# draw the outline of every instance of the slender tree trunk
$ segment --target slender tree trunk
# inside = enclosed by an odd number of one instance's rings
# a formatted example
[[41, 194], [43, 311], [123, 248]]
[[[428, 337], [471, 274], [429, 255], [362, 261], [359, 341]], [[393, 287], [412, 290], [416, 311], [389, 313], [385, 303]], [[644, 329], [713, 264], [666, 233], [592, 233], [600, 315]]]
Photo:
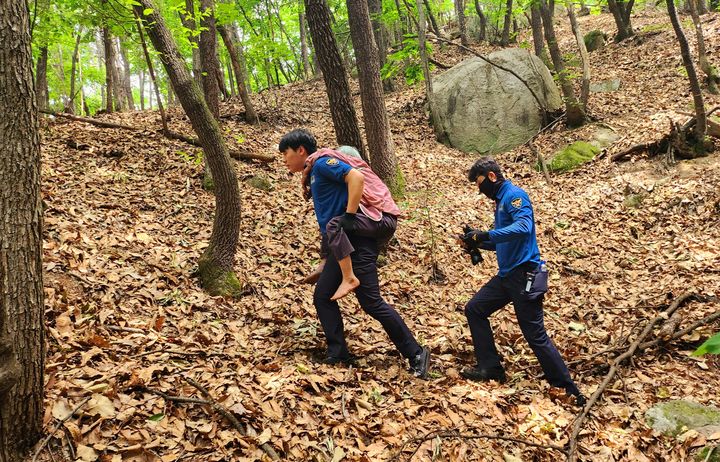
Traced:
[[219, 64], [217, 60], [217, 35], [216, 31], [213, 7], [213, 0], [201, 0], [200, 4], [201, 24], [202, 28], [200, 35], [199, 43], [202, 69], [202, 80], [205, 99], [211, 111], [217, 120], [219, 120], [219, 95], [220, 91], [218, 81]]
[[465, 13], [465, 0], [454, 0], [455, 10], [458, 22], [461, 43], [464, 47], [469, 45], [467, 34], [466, 22]]
[[127, 55], [127, 51], [120, 42], [118, 42], [120, 53], [122, 59], [123, 67], [123, 80], [122, 78], [123, 83], [124, 91], [128, 107], [129, 110], [134, 111], [135, 107], [133, 95], [132, 91], [131, 78], [130, 64]]
[[140, 104], [141, 111], [145, 111], [145, 94], [144, 96], [145, 88], [145, 73], [142, 69], [140, 70], [139, 79]]
[[617, 33], [615, 37], [615, 41], [618, 42], [635, 35], [630, 21], [630, 15], [632, 8], [633, 0], [626, 4], [622, 1], [614, 0], [608, 0], [608, 6], [612, 14], [616, 24], [617, 29]]
[[533, 37], [533, 43], [535, 55], [541, 58], [543, 57], [543, 51], [545, 46], [543, 33], [542, 26], [542, 20], [540, 12], [537, 4], [533, 3], [531, 6], [531, 25]]
[[506, 0], [506, 4], [502, 35], [501, 36], [501, 46], [506, 47], [510, 44], [510, 29], [512, 21], [512, 10], [513, 0]]
[[384, 101], [377, 48], [374, 40], [368, 5], [366, 1], [347, 0], [348, 20], [357, 62], [365, 129], [372, 169], [384, 182], [395, 196], [403, 196], [403, 182], [396, 158], [393, 141]]
[[[225, 78], [224, 72], [221, 59], [219, 53], [216, 57], [217, 65], [218, 65], [216, 75], [217, 82], [219, 90], [219, 94], [222, 96], [223, 101], [225, 101], [229, 98], [229, 94], [226, 83]], [[217, 38], [216, 40], [216, 48], [217, 46]]]
[[21, 462], [42, 434], [45, 340], [42, 252], [42, 213], [40, 183], [40, 144], [38, 132], [37, 108], [32, 71], [31, 43], [27, 2], [23, 0], [6, 0], [0, 3], [0, 62], [4, 64], [0, 77], [0, 169], [0, 253], [0, 462]]
[[566, 3], [568, 15], [571, 25], [571, 27], [576, 39], [580, 53], [582, 64], [582, 73], [581, 90], [580, 103], [584, 112], [587, 113], [589, 95], [590, 79], [589, 55], [585, 44], [583, 35], [576, 18], [572, 1]]
[[[161, 115], [161, 121], [163, 128], [163, 133], [167, 134], [169, 131], [166, 114], [160, 96], [160, 92], [152, 60], [148, 50], [144, 35], [142, 21], [139, 15], [138, 15], [134, 9], [136, 21], [136, 26], [141, 45], [152, 84], [149, 101], [150, 109], [152, 106], [152, 89], [155, 91], [159, 107], [159, 111]], [[142, 88], [142, 80], [141, 83], [141, 105], [143, 105]]]
[[395, 40], [402, 43], [402, 39], [407, 29], [409, 22], [404, 14], [400, 4], [400, 0], [394, 0], [394, 4], [395, 4], [398, 15], [398, 22], [399, 26]]
[[[113, 77], [114, 71], [114, 55], [111, 36], [107, 24], [103, 24], [102, 31], [104, 50], [106, 81], [106, 107], [105, 105], [106, 112], [111, 113], [114, 111], [114, 101], [115, 95], [114, 90], [115, 86]], [[101, 0], [103, 5], [107, 5], [107, 0]]]
[[312, 73], [310, 65], [309, 58], [307, 42], [307, 37], [305, 19], [305, 14], [303, 10], [299, 14], [299, 26], [300, 32], [301, 52], [303, 68], [303, 73], [304, 79], [308, 79]]
[[226, 59], [224, 63], [220, 63], [225, 67], [227, 73], [229, 84], [229, 90], [231, 98], [236, 96], [236, 87], [235, 78], [230, 58]]
[[225, 45], [228, 51], [236, 77], [237, 85], [239, 94], [245, 108], [245, 117], [247, 122], [251, 124], [257, 124], [259, 121], [252, 102], [249, 97], [246, 84], [247, 80], [247, 72], [245, 66], [244, 59], [242, 55], [242, 48], [238, 41], [236, 47], [235, 36], [236, 38], [235, 30], [230, 28], [230, 26], [222, 25], [224, 26], [218, 26], [218, 30]]
[[184, 27], [189, 30], [188, 40], [193, 44], [192, 53], [192, 70], [193, 76], [198, 85], [202, 87], [202, 66], [198, 40], [197, 36], [193, 33], [196, 29], [196, 21], [195, 4], [193, 0], [185, 0], [185, 14], [180, 13], [180, 18]]
[[572, 81], [567, 76], [563, 59], [555, 34], [552, 14], [545, 0], [540, 0], [539, 5], [546, 39], [550, 55], [558, 78], [565, 103], [567, 122], [568, 126], [573, 127], [582, 126], [585, 122], [585, 113], [578, 101], [574, 93]]
[[709, 92], [713, 94], [718, 94], [718, 83], [720, 83], [720, 78], [716, 69], [710, 62], [707, 56], [703, 32], [696, 1], [699, 0], [686, 0], [693, 20], [697, 42], [698, 56], [700, 68], [705, 74]]
[[111, 45], [113, 52], [113, 64], [112, 68], [113, 74], [113, 84], [114, 88], [113, 90], [116, 100], [116, 109], [123, 111], [128, 110], [127, 97], [124, 82], [124, 73], [120, 61], [120, 51], [119, 38], [113, 38]]
[[671, 22], [679, 43], [682, 58], [684, 66], [687, 72], [694, 103], [696, 123], [694, 129], [695, 142], [693, 147], [696, 155], [703, 155], [705, 150], [704, 147], [704, 140], [707, 129], [706, 113], [702, 94], [699, 82], [692, 59], [689, 44], [679, 21], [673, 0], [666, 2]]
[[368, 160], [360, 132], [346, 72], [331, 28], [330, 17], [330, 11], [325, 0], [304, 0], [308, 23], [314, 47], [323, 76], [330, 104], [330, 109], [338, 144], [356, 146], [364, 160]]
[[427, 103], [431, 100], [432, 92], [432, 88], [431, 75], [429, 70], [429, 66], [426, 45], [426, 22], [424, 12], [422, 6], [422, 0], [416, 0], [416, 5], [418, 13], [418, 43], [425, 84], [426, 96]]
[[77, 69], [77, 65], [79, 53], [79, 47], [82, 35], [82, 31], [78, 31], [72, 56], [71, 61], [70, 87], [69, 96], [64, 109], [66, 113], [75, 114], [75, 82]]
[[[103, 68], [104, 64], [104, 38], [103, 29], [99, 28], [95, 35], [96, 46], [97, 56], [97, 62], [98, 70], [101, 75], [104, 70]], [[100, 85], [101, 101], [101, 109], [105, 109], [107, 105], [106, 100], [106, 88], [104, 85]]]
[[[373, 30], [373, 34], [377, 45], [379, 64], [381, 69], [386, 65], [387, 53], [386, 28], [381, 19], [382, 11], [382, 0], [369, 0], [368, 4], [370, 12]], [[394, 87], [392, 79], [385, 79], [383, 82], [383, 87], [385, 92], [390, 92], [394, 90]]]
[[38, 105], [40, 110], [48, 109], [49, 105], [49, 95], [47, 77], [48, 47], [43, 45], [40, 49], [40, 53], [37, 62], [36, 80], [37, 96]]
[[474, 0], [476, 12], [479, 18], [480, 22], [480, 38], [479, 36], [480, 41], [485, 41], [487, 38], [487, 18], [483, 12], [479, 0]]
[[426, 8], [428, 17], [430, 21], [433, 32], [439, 37], [441, 37], [441, 33], [431, 7], [429, 0], [423, 0]]
[[148, 34], [159, 53], [173, 87], [203, 147], [207, 164], [211, 170], [215, 185], [216, 209], [212, 233], [209, 245], [198, 261], [198, 273], [204, 286], [210, 293], [236, 296], [240, 294], [242, 288], [233, 271], [236, 249], [239, 237], [240, 221], [240, 198], [237, 178], [224, 142], [219, 124], [205, 102], [201, 91], [192, 78], [165, 22], [153, 0], [139, 0], [134, 7], [135, 13], [146, 21]]

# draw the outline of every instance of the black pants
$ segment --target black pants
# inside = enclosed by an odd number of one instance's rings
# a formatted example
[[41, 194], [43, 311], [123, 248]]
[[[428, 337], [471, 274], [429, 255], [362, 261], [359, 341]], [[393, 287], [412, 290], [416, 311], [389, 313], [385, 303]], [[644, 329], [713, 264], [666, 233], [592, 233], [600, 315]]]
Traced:
[[[351, 255], [354, 273], [360, 281], [360, 286], [355, 290], [355, 294], [363, 310], [378, 321], [379, 321], [398, 350], [406, 358], [412, 358], [422, 350], [405, 323], [395, 309], [385, 302], [380, 293], [376, 262], [378, 251], [377, 241], [371, 238], [358, 236], [350, 236], [350, 240], [355, 250]], [[328, 344], [327, 355], [335, 357], [347, 357], [349, 353], [345, 339], [343, 322], [338, 303], [330, 300], [342, 280], [342, 274], [336, 259], [330, 251], [322, 273], [317, 283], [314, 294], [314, 304]]]
[[544, 326], [543, 315], [543, 296], [532, 299], [523, 294], [526, 280], [525, 275], [526, 271], [534, 270], [526, 264], [515, 269], [503, 278], [496, 275], [483, 286], [466, 305], [465, 312], [471, 332], [478, 366], [482, 368], [491, 368], [501, 366], [500, 358], [496, 348], [491, 327], [488, 318], [495, 312], [512, 302], [518, 323], [525, 338], [535, 354], [548, 381], [552, 386], [564, 388], [568, 393], [575, 394], [580, 392], [570, 376], [568, 369], [556, 348], [548, 336]]

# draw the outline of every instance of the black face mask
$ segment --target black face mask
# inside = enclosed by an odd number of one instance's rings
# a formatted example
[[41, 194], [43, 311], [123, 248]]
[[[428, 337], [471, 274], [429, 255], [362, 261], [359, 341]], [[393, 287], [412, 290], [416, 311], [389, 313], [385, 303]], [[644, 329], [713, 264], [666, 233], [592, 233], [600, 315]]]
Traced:
[[480, 183], [479, 188], [480, 192], [489, 198], [495, 200], [497, 196], [497, 193], [503, 181], [502, 179], [498, 179], [494, 182], [490, 181], [489, 177], [485, 177], [483, 181]]

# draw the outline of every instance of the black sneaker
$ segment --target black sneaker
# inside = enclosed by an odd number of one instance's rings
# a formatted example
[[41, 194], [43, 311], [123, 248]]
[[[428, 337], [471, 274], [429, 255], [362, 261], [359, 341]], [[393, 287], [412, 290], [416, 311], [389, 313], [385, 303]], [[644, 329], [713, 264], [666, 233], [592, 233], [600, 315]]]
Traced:
[[351, 354], [346, 357], [329, 356], [325, 356], [321, 358], [318, 358], [318, 362], [328, 365], [333, 365], [342, 364], [348, 366], [352, 366], [356, 365], [358, 358], [357, 356]]
[[581, 393], [579, 393], [575, 395], [576, 405], [579, 407], [583, 407], [585, 406], [587, 402], [587, 398]]
[[481, 368], [477, 366], [465, 368], [460, 372], [461, 376], [469, 380], [478, 381], [487, 381], [494, 380], [500, 383], [506, 382], [506, 375], [503, 367], [485, 368]]
[[421, 352], [413, 358], [409, 360], [410, 367], [410, 371], [415, 377], [423, 379], [427, 378], [428, 368], [429, 370], [430, 352], [427, 347], [423, 347]]

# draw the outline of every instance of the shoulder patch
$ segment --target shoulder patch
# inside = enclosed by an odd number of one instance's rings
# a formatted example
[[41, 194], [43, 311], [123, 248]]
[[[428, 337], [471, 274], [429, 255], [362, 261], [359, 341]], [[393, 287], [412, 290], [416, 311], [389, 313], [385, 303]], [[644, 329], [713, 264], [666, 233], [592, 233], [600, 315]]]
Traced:
[[522, 205], [522, 198], [518, 197], [519, 198], [516, 198], [511, 201], [511, 205], [515, 208], [520, 208]]
[[338, 164], [338, 160], [334, 158], [329, 158], [326, 162], [327, 165], [334, 165]]

